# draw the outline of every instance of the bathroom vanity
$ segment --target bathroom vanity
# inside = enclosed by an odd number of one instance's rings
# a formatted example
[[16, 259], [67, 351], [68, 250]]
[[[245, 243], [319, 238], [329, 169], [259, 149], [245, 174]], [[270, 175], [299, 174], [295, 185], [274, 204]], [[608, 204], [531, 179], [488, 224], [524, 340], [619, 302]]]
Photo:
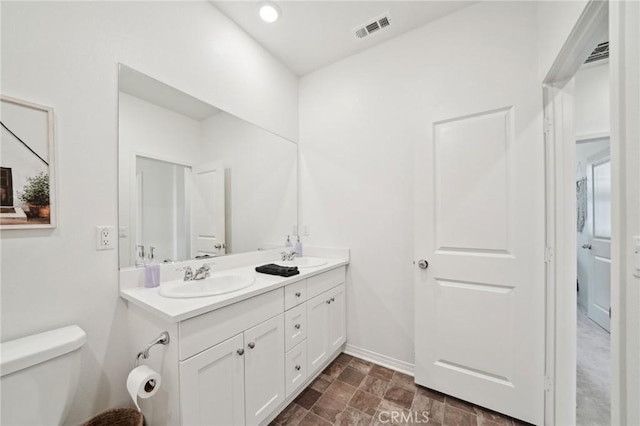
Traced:
[[224, 269], [224, 273], [255, 274], [255, 283], [241, 290], [216, 296], [183, 299], [162, 297], [158, 288], [149, 289], [139, 286], [121, 288], [121, 296], [128, 301], [127, 313], [133, 364], [135, 348], [143, 349], [149, 341], [162, 331], [167, 331], [171, 338], [169, 345], [151, 348], [149, 359], [142, 361], [162, 375], [161, 390], [154, 397], [139, 401], [149, 425], [255, 425], [268, 423], [314, 379], [343, 349], [346, 337], [345, 284], [347, 259], [327, 259], [326, 264], [317, 267], [300, 269], [301, 274], [286, 278], [256, 273], [254, 269], [259, 263]]

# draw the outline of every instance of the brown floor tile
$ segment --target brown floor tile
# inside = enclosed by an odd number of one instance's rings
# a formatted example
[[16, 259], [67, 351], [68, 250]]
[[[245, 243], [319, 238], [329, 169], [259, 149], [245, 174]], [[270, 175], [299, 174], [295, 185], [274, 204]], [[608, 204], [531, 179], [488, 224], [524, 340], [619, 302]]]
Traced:
[[445, 403], [447, 405], [449, 405], [470, 413], [474, 415], [476, 415], [473, 404], [450, 396], [446, 396]]
[[373, 416], [376, 412], [379, 405], [382, 399], [362, 390], [358, 390], [353, 396], [347, 405], [361, 411], [370, 416]]
[[385, 394], [384, 399], [389, 401], [403, 408], [407, 409], [411, 408], [413, 401], [414, 393], [405, 389], [401, 388], [397, 386], [390, 385]]
[[370, 376], [366, 376], [360, 385], [359, 388], [374, 395], [378, 397], [383, 397], [386, 390], [388, 386], [389, 382]]
[[337, 380], [330, 385], [328, 389], [323, 394], [334, 399], [346, 403], [350, 402], [349, 401], [355, 393], [357, 388], [346, 383], [341, 381]]
[[432, 399], [418, 393], [417, 392], [412, 403], [411, 411], [416, 412], [420, 414], [425, 414], [430, 420], [441, 424], [443, 423], [445, 403]]
[[427, 397], [441, 402], [445, 402], [445, 399], [446, 395], [440, 392], [427, 388], [423, 387], [419, 385], [416, 385], [416, 392], [419, 394]]
[[480, 425], [495, 426], [493, 425], [506, 426], [511, 426], [512, 424], [511, 418], [502, 414], [480, 407], [474, 405], [474, 410], [478, 417], [478, 424]]
[[308, 410], [309, 410], [323, 394], [311, 388], [306, 388], [294, 401], [299, 405]]
[[429, 418], [428, 426], [532, 426], [525, 423], [430, 389], [415, 384], [412, 376], [397, 372], [345, 354], [340, 354], [293, 402], [282, 411], [270, 426], [330, 426], [331, 424], [349, 426], [425, 426], [425, 416]]
[[338, 401], [325, 395], [323, 395], [316, 403], [312, 408], [311, 411], [316, 414], [332, 423], [336, 421], [338, 415], [343, 411], [346, 406], [345, 402]]
[[329, 380], [327, 376], [326, 376], [321, 375], [313, 381], [310, 386], [317, 391], [321, 393], [324, 393], [331, 384], [333, 382]]
[[417, 392], [417, 387], [414, 382], [414, 378], [406, 374], [398, 372], [394, 372], [393, 378], [391, 380], [391, 386], [397, 386], [404, 389], [408, 390], [412, 392]]
[[353, 356], [345, 354], [346, 353], [341, 353], [336, 359], [334, 362], [338, 363], [342, 365], [347, 366], [354, 358]]
[[477, 426], [477, 419], [475, 415], [469, 412], [461, 410], [450, 405], [446, 405], [444, 413], [444, 426]]
[[292, 403], [286, 408], [276, 417], [275, 422], [282, 426], [295, 426], [299, 424], [309, 411], [295, 403]]
[[368, 375], [387, 381], [390, 381], [394, 375], [394, 371], [390, 369], [381, 366], [375, 365], [374, 364], [370, 370], [369, 369]]
[[369, 373], [370, 370], [373, 366], [373, 364], [369, 362], [358, 358], [353, 358], [349, 364], [349, 367], [353, 368], [365, 374], [365, 375]]
[[335, 363], [332, 363], [323, 370], [322, 374], [326, 376], [331, 381], [335, 380], [342, 372], [345, 368], [345, 366], [341, 364], [337, 363], [333, 362]]
[[369, 426], [372, 420], [372, 416], [366, 414], [351, 407], [346, 407], [344, 411], [340, 414], [334, 424], [341, 426]]
[[358, 387], [365, 377], [367, 375], [349, 366], [342, 371], [342, 373], [338, 376], [337, 380], [347, 383], [353, 386]]
[[331, 423], [318, 416], [311, 412], [309, 412], [300, 423], [299, 426], [331, 426]]

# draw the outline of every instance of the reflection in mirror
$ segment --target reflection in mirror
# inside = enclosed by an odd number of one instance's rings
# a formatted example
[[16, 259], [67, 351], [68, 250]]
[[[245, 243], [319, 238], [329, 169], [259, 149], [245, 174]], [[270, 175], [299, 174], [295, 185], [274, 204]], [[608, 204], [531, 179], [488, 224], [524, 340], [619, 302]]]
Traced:
[[119, 80], [119, 250], [120, 267], [142, 266], [146, 263], [184, 260], [204, 256], [217, 256], [282, 246], [286, 235], [292, 233], [297, 221], [297, 148], [296, 144], [125, 66], [120, 65]]

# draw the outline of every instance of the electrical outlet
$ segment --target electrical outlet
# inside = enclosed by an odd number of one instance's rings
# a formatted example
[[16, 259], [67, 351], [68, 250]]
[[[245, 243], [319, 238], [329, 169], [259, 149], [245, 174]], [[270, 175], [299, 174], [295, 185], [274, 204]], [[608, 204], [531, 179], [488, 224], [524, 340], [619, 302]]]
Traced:
[[293, 225], [293, 230], [292, 234], [294, 235], [298, 235], [298, 225], [296, 224]]
[[112, 226], [96, 226], [96, 250], [113, 250], [115, 247], [116, 239], [115, 228]]
[[303, 227], [303, 236], [309, 236], [310, 234], [310, 228], [308, 224], [304, 224]]

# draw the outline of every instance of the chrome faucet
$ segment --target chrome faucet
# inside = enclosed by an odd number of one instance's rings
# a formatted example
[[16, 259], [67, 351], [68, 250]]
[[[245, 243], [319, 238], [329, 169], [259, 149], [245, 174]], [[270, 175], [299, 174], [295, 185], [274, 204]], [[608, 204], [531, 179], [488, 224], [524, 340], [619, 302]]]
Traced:
[[200, 268], [196, 269], [196, 270], [192, 278], [194, 280], [200, 280], [208, 278], [210, 276], [210, 272], [209, 272], [211, 268], [209, 264], [205, 263]]
[[183, 280], [186, 281], [190, 281], [194, 279], [194, 276], [192, 268], [190, 266], [186, 266], [186, 267], [180, 269], [183, 270], [185, 272]]
[[295, 259], [296, 253], [294, 250], [289, 250], [291, 251], [285, 251], [281, 252], [281, 260], [284, 261], [291, 261]]

